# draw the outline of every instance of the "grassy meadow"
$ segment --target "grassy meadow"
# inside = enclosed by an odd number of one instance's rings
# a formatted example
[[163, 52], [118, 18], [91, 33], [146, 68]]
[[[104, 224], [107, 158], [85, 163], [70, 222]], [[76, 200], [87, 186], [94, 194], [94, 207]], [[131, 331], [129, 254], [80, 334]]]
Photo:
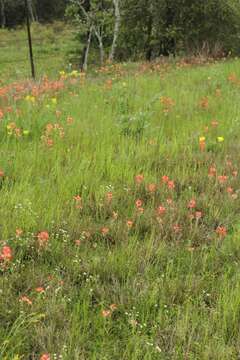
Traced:
[[239, 144], [240, 60], [233, 60], [205, 65], [189, 65], [183, 62], [173, 65], [167, 63], [110, 65], [98, 71], [95, 78], [74, 72], [63, 71], [59, 62], [55, 79], [44, 78], [35, 83], [25, 80], [14, 82], [7, 80], [7, 68], [1, 66], [4, 85], [0, 89], [0, 220], [0, 359], [7, 360], [89, 360], [220, 360], [239, 359], [240, 355], [240, 226], [239, 213], [240, 209]]

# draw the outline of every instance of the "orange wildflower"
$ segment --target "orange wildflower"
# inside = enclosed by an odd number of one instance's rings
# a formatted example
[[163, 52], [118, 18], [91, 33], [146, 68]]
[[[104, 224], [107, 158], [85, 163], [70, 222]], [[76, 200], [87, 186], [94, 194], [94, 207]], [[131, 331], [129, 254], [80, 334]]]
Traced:
[[112, 312], [109, 310], [102, 310], [101, 315], [103, 316], [101, 317], [108, 318], [106, 317], [111, 317]]
[[152, 183], [153, 184], [149, 184], [147, 187], [147, 188], [150, 193], [154, 193], [156, 191], [157, 187], [157, 185]]
[[226, 227], [222, 226], [218, 226], [216, 230], [216, 233], [221, 237], [225, 237], [227, 235], [227, 231]]
[[19, 301], [22, 302], [24, 302], [29, 305], [32, 305], [32, 301], [26, 296], [21, 296], [23, 297], [20, 297]]
[[12, 260], [13, 259], [12, 250], [9, 246], [3, 246], [2, 250], [1, 248], [0, 257], [0, 261], [4, 261], [8, 262]]
[[196, 200], [195, 199], [191, 199], [188, 204], [188, 208], [190, 209], [194, 209], [196, 206]]
[[47, 244], [49, 240], [49, 233], [46, 231], [41, 231], [43, 232], [39, 232], [37, 236], [39, 245], [41, 247], [45, 247]]
[[127, 223], [128, 228], [132, 228], [133, 224], [133, 221], [132, 220], [128, 220]]
[[109, 229], [108, 227], [103, 227], [101, 230], [102, 235], [104, 236], [108, 234], [110, 230]]
[[166, 211], [166, 208], [162, 206], [159, 206], [157, 209], [157, 214], [160, 216], [164, 215]]
[[175, 184], [174, 181], [168, 181], [167, 185], [169, 189], [173, 190], [175, 188]]
[[144, 179], [144, 175], [138, 174], [140, 175], [135, 176], [135, 181], [137, 184], [141, 184], [142, 183]]
[[39, 287], [35, 288], [35, 291], [38, 293], [44, 293], [45, 291], [46, 290], [42, 287]]
[[23, 231], [22, 229], [18, 228], [17, 227], [15, 234], [16, 232], [16, 237], [20, 237], [22, 235]]
[[47, 353], [45, 353], [41, 355], [40, 360], [51, 360], [50, 355]]
[[136, 200], [135, 204], [137, 208], [141, 208], [143, 204], [143, 201], [141, 199], [137, 199], [139, 200]]

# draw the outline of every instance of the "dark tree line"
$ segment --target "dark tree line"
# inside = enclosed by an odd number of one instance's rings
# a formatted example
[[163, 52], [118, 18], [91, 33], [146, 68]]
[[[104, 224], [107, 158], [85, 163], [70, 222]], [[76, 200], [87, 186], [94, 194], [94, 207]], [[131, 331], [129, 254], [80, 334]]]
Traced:
[[[63, 19], [67, 4], [69, 0], [27, 0], [30, 16], [32, 21], [49, 22], [58, 19]], [[18, 25], [20, 25], [25, 21], [24, 0], [0, 0], [0, 23], [2, 28], [6, 27], [8, 28], [12, 28]]]
[[[82, 67], [87, 68], [89, 54], [99, 52], [100, 63], [108, 59], [112, 60], [143, 59], [150, 60], [160, 56], [177, 55], [204, 52], [211, 54], [221, 55], [231, 52], [235, 54], [240, 54], [240, 0], [203, 0], [199, 1], [193, 0], [28, 0], [29, 13], [32, 21], [49, 22], [58, 19], [62, 19], [72, 22], [77, 31], [77, 42], [75, 51], [82, 60]], [[24, 22], [24, 0], [0, 0], [0, 19], [2, 27], [13, 27]]]

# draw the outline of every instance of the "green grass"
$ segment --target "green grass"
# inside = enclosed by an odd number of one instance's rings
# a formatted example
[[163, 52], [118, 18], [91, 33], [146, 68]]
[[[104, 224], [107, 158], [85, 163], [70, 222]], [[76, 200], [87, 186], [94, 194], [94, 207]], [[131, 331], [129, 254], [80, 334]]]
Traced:
[[[0, 169], [5, 173], [1, 178], [0, 226], [1, 238], [0, 249], [7, 245], [13, 250], [13, 260], [1, 262], [0, 289], [0, 358], [8, 360], [19, 359], [39, 359], [42, 354], [49, 353], [52, 359], [76, 360], [91, 359], [102, 360], [207, 359], [239, 359], [240, 286], [239, 201], [239, 130], [239, 85], [237, 80], [228, 81], [229, 74], [234, 73], [240, 78], [240, 61], [236, 60], [199, 67], [180, 67], [160, 65], [160, 69], [151, 72], [150, 67], [123, 65], [93, 79], [87, 77], [85, 81], [68, 77], [60, 90], [55, 90], [57, 82], [38, 83], [38, 96], [30, 82], [24, 83], [15, 90], [11, 84], [8, 94], [0, 100], [3, 113], [0, 130]], [[41, 247], [37, 235], [43, 231], [49, 232], [49, 240]], [[161, 181], [165, 175], [176, 184], [173, 190]], [[222, 237], [215, 232], [219, 226], [226, 227], [227, 235]], [[210, 105], [204, 110], [199, 104], [206, 95]], [[199, 150], [199, 139], [206, 136], [204, 152]], [[144, 213], [137, 209], [135, 203], [139, 199], [143, 201]], [[144, 175], [143, 183], [137, 185], [134, 178], [140, 174]], [[215, 165], [217, 176], [209, 177], [209, 169]], [[191, 199], [196, 199], [196, 208], [190, 210], [188, 205]], [[165, 207], [165, 213], [159, 217], [156, 210], [160, 206]], [[163, 103], [170, 103], [169, 96], [174, 103], [167, 112]], [[158, 185], [154, 194], [149, 191], [148, 184]], [[219, 124], [215, 129], [210, 123], [216, 119]], [[222, 174], [227, 176], [226, 182], [220, 184]], [[37, 293], [36, 287], [43, 287], [44, 293]], [[32, 304], [20, 300], [25, 295]], [[196, 219], [196, 211], [201, 212], [203, 217]], [[22, 229], [22, 235], [16, 236], [16, 229]], [[25, 96], [32, 95], [33, 89], [35, 102]], [[102, 235], [102, 228], [107, 228], [110, 232]], [[112, 304], [116, 304], [116, 309], [108, 312]], [[218, 142], [216, 137], [224, 137], [224, 142]], [[131, 229], [126, 225], [129, 220], [133, 222]], [[74, 122], [66, 121], [70, 115]], [[74, 199], [79, 194], [81, 201]]]
[[[36, 23], [32, 24], [31, 28], [33, 49], [34, 61], [37, 78], [41, 78], [45, 75], [50, 76], [56, 76], [59, 70], [69, 69], [70, 65], [70, 55], [74, 47], [76, 47], [73, 30], [70, 25], [65, 25], [60, 22], [56, 22], [47, 26]], [[7, 82], [23, 79], [31, 76], [31, 70], [30, 66], [27, 33], [26, 27], [21, 27], [17, 30], [0, 30], [0, 46], [1, 50], [0, 59], [1, 82]], [[75, 64], [77, 62], [76, 55], [74, 57]]]

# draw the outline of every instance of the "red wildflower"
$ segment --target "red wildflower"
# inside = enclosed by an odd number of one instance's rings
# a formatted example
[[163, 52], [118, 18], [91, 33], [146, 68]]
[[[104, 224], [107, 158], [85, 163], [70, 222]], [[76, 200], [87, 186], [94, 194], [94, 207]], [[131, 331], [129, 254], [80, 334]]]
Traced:
[[147, 188], [150, 193], [154, 193], [156, 191], [157, 187], [157, 185], [153, 183], [151, 184], [149, 184]]
[[181, 232], [181, 226], [179, 224], [175, 224], [174, 226], [173, 224], [173, 230], [176, 234]]
[[12, 260], [13, 259], [12, 250], [9, 246], [3, 246], [3, 247], [0, 254], [0, 261], [4, 261], [8, 262]]
[[168, 183], [169, 181], [169, 177], [165, 175], [163, 176], [162, 177], [162, 182], [164, 183]]
[[117, 310], [117, 305], [115, 304], [111, 304], [110, 307], [111, 311], [113, 311]]
[[174, 181], [168, 181], [167, 185], [170, 190], [171, 188], [171, 190], [175, 188], [175, 184]]
[[141, 199], [137, 199], [139, 200], [136, 200], [135, 204], [137, 208], [141, 208], [143, 204], [143, 201]]
[[108, 318], [106, 317], [111, 317], [111, 313], [112, 314], [110, 310], [102, 310], [101, 315], [103, 316], [101, 317]]
[[195, 218], [198, 219], [202, 218], [202, 214], [203, 215], [201, 211], [196, 211], [195, 214]]
[[47, 353], [43, 354], [42, 354], [40, 358], [40, 360], [51, 360], [50, 355]]
[[14, 233], [16, 233], [16, 237], [20, 237], [22, 235], [23, 231], [23, 230], [19, 228], [15, 230], [17, 231]]
[[22, 302], [24, 302], [29, 305], [32, 305], [32, 301], [26, 296], [21, 296], [23, 297], [20, 297], [19, 301]]
[[135, 181], [137, 184], [141, 184], [142, 183], [144, 179], [144, 175], [138, 174], [140, 175], [135, 176]]
[[49, 233], [46, 231], [41, 231], [43, 232], [39, 232], [37, 236], [38, 240], [39, 246], [42, 247], [46, 246], [49, 240]]
[[103, 234], [104, 236], [108, 234], [110, 230], [108, 229], [110, 228], [104, 227], [101, 229], [102, 236]]
[[224, 175], [220, 175], [219, 177], [218, 175], [218, 180], [220, 184], [223, 184], [227, 181], [228, 177], [229, 176]]
[[38, 293], [44, 293], [45, 291], [46, 290], [42, 287], [39, 287], [35, 288], [35, 291]]
[[128, 220], [127, 223], [128, 228], [132, 228], [133, 224], [133, 221], [132, 220]]
[[216, 230], [216, 233], [221, 237], [225, 237], [227, 235], [227, 231], [226, 227], [222, 226], [218, 226]]
[[214, 120], [211, 122], [212, 127], [214, 127], [214, 128], [218, 126], [218, 121]]
[[217, 172], [215, 167], [213, 166], [209, 168], [208, 176], [211, 177], [215, 177]]
[[0, 170], [0, 178], [3, 178], [4, 176], [5, 175], [3, 170]]
[[188, 204], [188, 208], [190, 209], [194, 209], [196, 206], [196, 200], [195, 199], [191, 199]]
[[164, 215], [166, 211], [166, 208], [162, 206], [159, 206], [157, 209], [157, 214], [160, 216]]
[[113, 197], [113, 196], [112, 192], [108, 192], [106, 195], [107, 201], [110, 202], [112, 201]]

